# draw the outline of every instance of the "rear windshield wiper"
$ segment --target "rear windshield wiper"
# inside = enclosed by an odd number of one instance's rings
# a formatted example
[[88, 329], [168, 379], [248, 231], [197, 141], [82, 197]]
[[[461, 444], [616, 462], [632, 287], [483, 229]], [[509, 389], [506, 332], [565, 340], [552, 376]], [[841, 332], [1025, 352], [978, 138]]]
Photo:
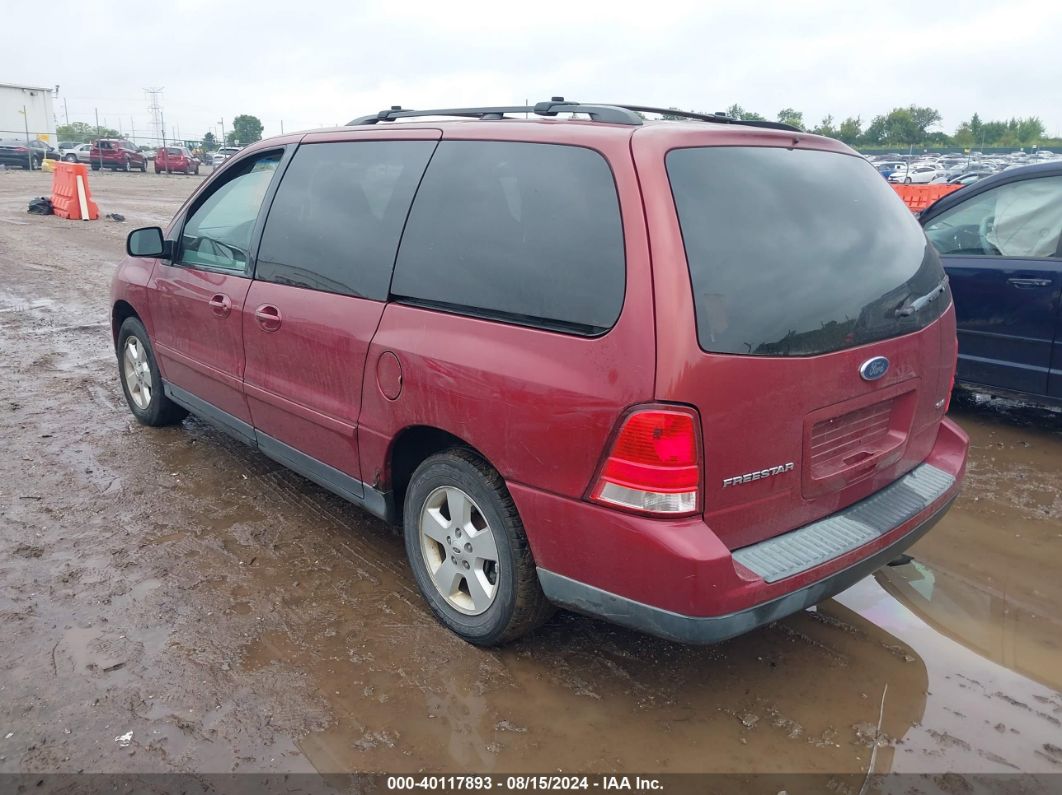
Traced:
[[946, 274], [939, 284], [935, 286], [932, 290], [925, 294], [912, 300], [904, 305], [896, 309], [895, 314], [898, 317], [908, 317], [916, 313], [937, 299], [940, 295], [944, 293], [948, 284], [948, 277]]

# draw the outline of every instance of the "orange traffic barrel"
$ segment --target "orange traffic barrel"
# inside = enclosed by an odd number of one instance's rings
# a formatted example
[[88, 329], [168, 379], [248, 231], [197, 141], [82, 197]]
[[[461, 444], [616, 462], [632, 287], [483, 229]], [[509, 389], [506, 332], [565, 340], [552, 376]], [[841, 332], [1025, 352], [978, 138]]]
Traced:
[[78, 163], [58, 162], [55, 167], [51, 197], [54, 214], [63, 218], [79, 220], [95, 220], [99, 218], [99, 212], [96, 203], [92, 200], [88, 182], [88, 171], [86, 165]]

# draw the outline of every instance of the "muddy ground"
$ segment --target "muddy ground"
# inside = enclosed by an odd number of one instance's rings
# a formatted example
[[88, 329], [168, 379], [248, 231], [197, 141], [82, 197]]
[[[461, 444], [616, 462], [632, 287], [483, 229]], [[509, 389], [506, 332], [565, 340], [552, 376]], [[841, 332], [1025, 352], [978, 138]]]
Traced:
[[29, 199], [50, 192], [48, 174], [0, 173], [0, 771], [377, 771], [824, 772], [879, 772], [1062, 772], [1062, 415], [968, 397], [951, 410], [973, 439], [966, 491], [949, 515], [913, 550], [914, 564], [884, 569], [822, 606], [714, 648], [687, 648], [563, 613], [535, 635], [501, 650], [473, 649], [439, 627], [414, 589], [397, 532], [195, 419], [162, 431], [136, 425], [121, 397], [108, 326], [108, 284], [130, 228], [167, 221], [199, 177], [92, 173], [91, 185], [103, 213], [120, 212], [127, 221], [74, 222], [25, 214]]

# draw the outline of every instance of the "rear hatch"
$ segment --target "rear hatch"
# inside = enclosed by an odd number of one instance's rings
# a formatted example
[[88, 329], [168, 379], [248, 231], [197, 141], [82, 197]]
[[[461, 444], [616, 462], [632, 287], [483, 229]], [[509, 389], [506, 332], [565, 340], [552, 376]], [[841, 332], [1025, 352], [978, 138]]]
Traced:
[[[682, 276], [693, 291], [692, 313], [665, 313], [658, 300], [658, 336], [661, 346], [658, 398], [695, 405], [701, 414], [705, 467], [704, 502], [708, 526], [732, 549], [754, 543], [831, 514], [886, 486], [926, 457], [935, 439], [954, 363], [954, 328], [944, 270], [916, 221], [872, 166], [850, 153], [773, 145], [687, 147], [668, 151], [664, 162], [677, 216]], [[655, 277], [663, 264], [654, 260]]]
[[163, 166], [168, 165], [178, 167], [183, 167], [184, 161], [182, 150], [175, 147], [159, 148], [156, 157]]

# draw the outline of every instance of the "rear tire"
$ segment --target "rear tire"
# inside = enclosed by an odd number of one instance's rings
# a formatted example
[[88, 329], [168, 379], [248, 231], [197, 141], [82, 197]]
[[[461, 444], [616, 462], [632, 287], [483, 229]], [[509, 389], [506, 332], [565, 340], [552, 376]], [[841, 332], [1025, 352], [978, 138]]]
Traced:
[[119, 331], [117, 349], [120, 379], [127, 404], [137, 421], [147, 426], [158, 427], [175, 424], [187, 417], [187, 410], [173, 402], [164, 394], [161, 376], [147, 332], [140, 320], [131, 316], [124, 321]]
[[122, 170], [127, 173], [131, 172], [131, 160], [127, 157], [123, 163]]
[[141, 173], [146, 173], [147, 169], [146, 158], [142, 164], [141, 163], [140, 169]]
[[[440, 622], [467, 642], [483, 646], [499, 645], [524, 635], [544, 623], [555, 611], [540, 588], [535, 564], [517, 509], [500, 474], [474, 453], [464, 448], [455, 448], [427, 458], [414, 472], [406, 492], [403, 523], [406, 552], [419, 590]], [[463, 519], [449, 515], [451, 505], [462, 512]]]

